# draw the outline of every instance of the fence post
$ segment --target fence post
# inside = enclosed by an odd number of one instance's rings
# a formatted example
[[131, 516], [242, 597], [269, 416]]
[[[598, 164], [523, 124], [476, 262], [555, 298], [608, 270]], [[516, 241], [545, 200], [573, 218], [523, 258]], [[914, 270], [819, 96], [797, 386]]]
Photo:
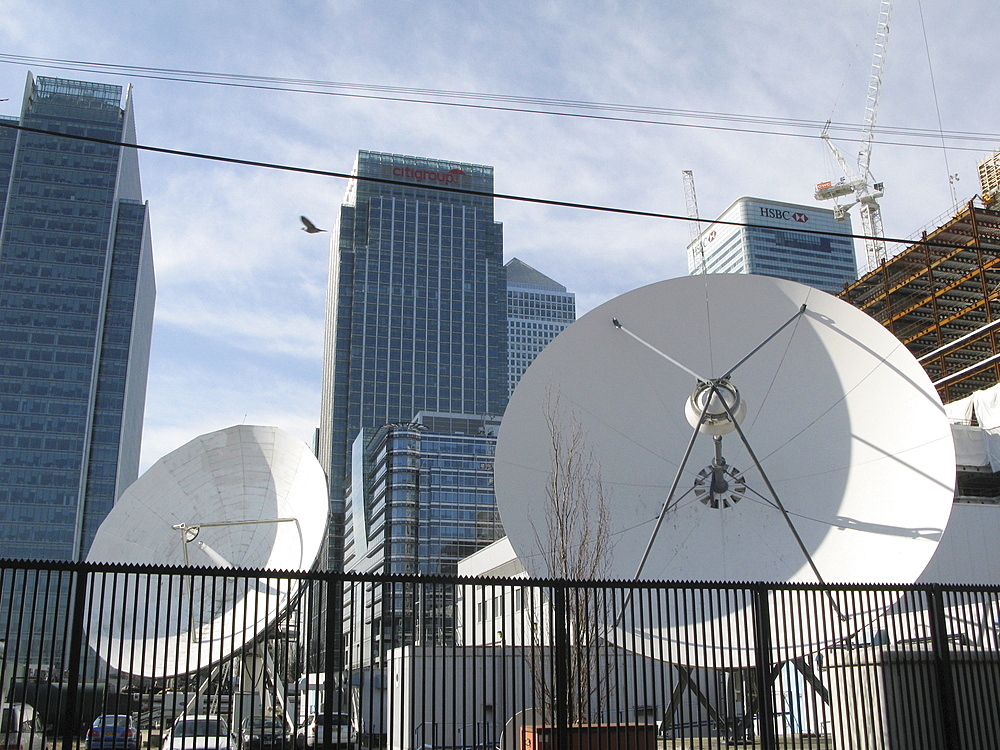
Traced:
[[[332, 713], [336, 710], [340, 711], [340, 682], [337, 668], [343, 657], [337, 652], [339, 645], [337, 637], [338, 618], [342, 617], [342, 612], [336, 604], [343, 601], [343, 597], [337, 595], [338, 588], [343, 589], [343, 582], [334, 573], [321, 578], [323, 589], [321, 599], [325, 606], [324, 665], [324, 680], [322, 705], [316, 707], [323, 712], [319, 722], [324, 739], [324, 746], [329, 746], [332, 741], [333, 733]], [[334, 694], [336, 690], [338, 705], [334, 708]]]
[[941, 715], [941, 721], [944, 749], [960, 748], [959, 727], [944, 608], [942, 588], [940, 584], [932, 584], [927, 588], [930, 633], [935, 677]]
[[89, 571], [86, 563], [77, 563], [75, 567], [74, 585], [72, 589], [72, 611], [69, 635], [70, 639], [66, 699], [71, 720], [64, 728], [62, 739], [62, 750], [76, 750], [76, 736], [81, 724], [79, 697], [79, 690], [81, 679], [81, 662], [83, 654], [83, 635], [89, 577]]
[[773, 750], [776, 746], [774, 717], [775, 711], [772, 679], [771, 674], [772, 646], [768, 590], [763, 584], [755, 584], [751, 590], [754, 610], [754, 626], [756, 666], [754, 671], [757, 694], [757, 709], [760, 746], [763, 750]]
[[554, 655], [555, 691], [554, 689], [556, 726], [554, 750], [569, 750], [569, 701], [571, 688], [569, 682], [569, 662], [570, 656], [569, 631], [567, 624], [566, 585], [557, 581], [554, 585], [553, 599], [555, 648]]

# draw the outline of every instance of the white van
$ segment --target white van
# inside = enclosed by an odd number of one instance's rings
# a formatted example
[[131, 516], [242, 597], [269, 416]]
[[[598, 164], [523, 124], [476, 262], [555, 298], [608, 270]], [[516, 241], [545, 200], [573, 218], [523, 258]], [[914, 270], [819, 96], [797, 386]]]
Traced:
[[13, 748], [21, 748], [21, 750], [48, 750], [49, 746], [45, 739], [42, 721], [32, 706], [24, 703], [3, 703], [0, 707], [0, 747]]
[[325, 731], [326, 719], [323, 714], [313, 714], [309, 716], [305, 727], [300, 730], [301, 734], [297, 739], [298, 747], [315, 748], [341, 748], [345, 750], [355, 744], [356, 735], [347, 713], [335, 713], [330, 716], [330, 725], [332, 729], [332, 735], [328, 743], [325, 739]]
[[230, 730], [226, 721], [221, 717], [214, 715], [198, 715], [190, 716], [182, 715], [176, 719], [170, 731], [163, 736], [161, 743], [162, 750], [236, 750], [239, 746], [236, 738]]

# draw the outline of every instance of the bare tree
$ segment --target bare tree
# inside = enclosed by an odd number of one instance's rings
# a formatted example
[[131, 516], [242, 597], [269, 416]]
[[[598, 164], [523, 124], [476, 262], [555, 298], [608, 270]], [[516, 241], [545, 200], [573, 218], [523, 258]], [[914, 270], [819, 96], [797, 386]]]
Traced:
[[548, 577], [575, 580], [592, 580], [603, 576], [609, 571], [611, 544], [609, 499], [604, 490], [600, 464], [587, 444], [583, 425], [575, 414], [568, 414], [562, 409], [558, 396], [553, 400], [550, 394], [546, 399], [544, 416], [550, 436], [550, 473], [546, 487], [544, 513], [545, 534], [541, 534], [535, 526], [536, 542], [545, 562]]
[[[559, 399], [550, 393], [546, 399], [544, 416], [550, 437], [550, 471], [543, 504], [544, 520], [541, 527], [533, 523], [536, 542], [549, 578], [580, 582], [602, 578], [609, 572], [612, 542], [610, 501], [603, 484], [600, 465], [587, 441], [584, 427], [577, 415], [563, 409]], [[590, 698], [604, 682], [606, 673], [599, 662], [600, 645], [607, 624], [598, 590], [583, 585], [566, 589], [566, 614], [565, 621], [568, 645], [569, 694], [566, 698], [567, 715], [571, 723], [580, 723], [590, 720]], [[547, 714], [551, 716], [557, 701], [551, 677], [535, 674], [535, 684]], [[555, 633], [536, 632], [536, 639], [553, 638]]]

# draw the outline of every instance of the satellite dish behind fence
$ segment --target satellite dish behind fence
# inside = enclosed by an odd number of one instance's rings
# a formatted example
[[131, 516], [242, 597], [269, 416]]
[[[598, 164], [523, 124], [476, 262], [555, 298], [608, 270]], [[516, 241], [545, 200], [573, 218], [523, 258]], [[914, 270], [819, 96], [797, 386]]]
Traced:
[[[504, 415], [496, 452], [495, 485], [504, 527], [526, 570], [539, 577], [548, 574], [537, 540], [545, 535], [546, 492], [552, 469], [547, 414], [565, 429], [580, 424], [611, 500], [614, 547], [608, 577], [628, 580], [901, 583], [913, 582], [933, 555], [951, 512], [955, 476], [954, 448], [949, 424], [931, 381], [900, 341], [866, 314], [830, 295], [793, 282], [753, 275], [700, 275], [669, 280], [629, 292], [593, 310], [560, 334], [536, 359], [519, 384]], [[624, 647], [670, 661], [709, 666], [749, 666], [757, 657], [746, 644], [754, 621], [751, 602], [746, 596], [721, 594], [712, 603], [682, 595], [670, 602], [636, 592], [618, 603], [612, 629]], [[819, 647], [837, 632], [848, 633], [871, 607], [829, 596], [768, 604], [787, 657]], [[826, 610], [810, 614], [835, 623], [829, 630], [810, 629], [801, 614], [814, 604]]]
[[[306, 445], [275, 427], [241, 425], [200, 436], [156, 462], [120, 498], [99, 529], [87, 559], [96, 562], [203, 566], [207, 568], [247, 568], [280, 571], [303, 571], [312, 568], [327, 533], [328, 495], [324, 472]], [[208, 572], [204, 575], [96, 575], [90, 592], [89, 643], [102, 658], [121, 672], [151, 677], [185, 674], [219, 662], [258, 636], [284, 612], [299, 586], [299, 580], [233, 578]]]

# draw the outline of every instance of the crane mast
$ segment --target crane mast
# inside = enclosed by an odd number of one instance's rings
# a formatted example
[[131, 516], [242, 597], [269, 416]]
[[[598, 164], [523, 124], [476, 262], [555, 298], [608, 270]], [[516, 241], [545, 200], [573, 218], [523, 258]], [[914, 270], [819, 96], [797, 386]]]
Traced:
[[[869, 267], [875, 267], [886, 259], [886, 252], [880, 207], [877, 201], [884, 193], [882, 183], [874, 181], [870, 169], [873, 134], [882, 82], [892, 0], [882, 0], [877, 27], [874, 53], [870, 73], [862, 135], [862, 144], [858, 158], [858, 173], [854, 171], [830, 139], [826, 129], [821, 136], [833, 152], [845, 176], [839, 183], [824, 182], [817, 185], [814, 196], [818, 200], [835, 200], [834, 217], [844, 221], [849, 209], [858, 204]], [[843, 207], [835, 201], [840, 197], [853, 194], [854, 200]]]
[[688, 216], [695, 220], [689, 224], [689, 273], [707, 273], [704, 251], [704, 244], [699, 241], [696, 247], [692, 245], [701, 236], [701, 225], [699, 219], [699, 214], [693, 174], [693, 170], [682, 170], [686, 207]]

